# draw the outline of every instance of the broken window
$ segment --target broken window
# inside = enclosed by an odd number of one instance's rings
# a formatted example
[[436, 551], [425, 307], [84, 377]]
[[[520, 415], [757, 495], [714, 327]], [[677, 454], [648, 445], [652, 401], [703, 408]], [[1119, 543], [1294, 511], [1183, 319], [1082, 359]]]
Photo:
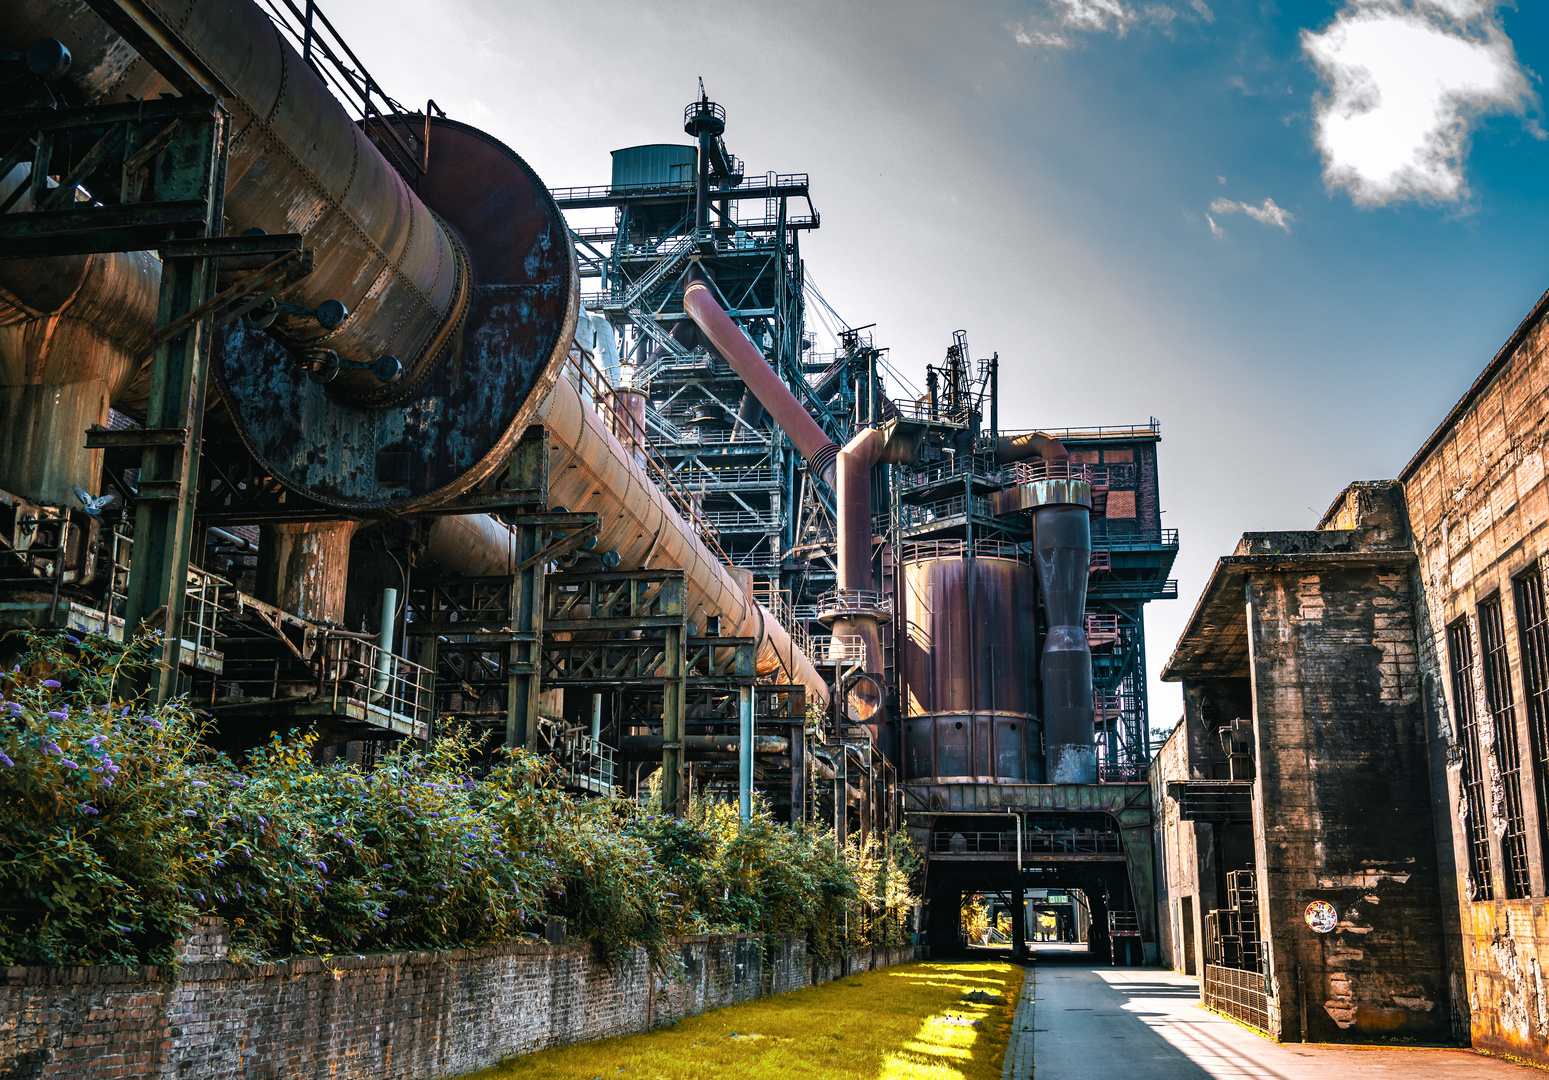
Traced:
[[1466, 814], [1465, 822], [1470, 880], [1472, 887], [1471, 901], [1493, 900], [1493, 884], [1490, 867], [1489, 833], [1472, 675], [1474, 655], [1472, 637], [1467, 622], [1461, 620], [1448, 629], [1448, 638], [1457, 733], [1463, 760], [1461, 781], [1465, 798]]
[[1519, 578], [1516, 583], [1516, 614], [1520, 637], [1523, 678], [1532, 756], [1532, 771], [1539, 818], [1540, 852], [1549, 852], [1549, 762], [1549, 605], [1546, 605], [1544, 583], [1541, 573], [1536, 570]]
[[1505, 862], [1507, 899], [1518, 899], [1530, 896], [1531, 886], [1520, 775], [1521, 761], [1501, 601], [1497, 595], [1479, 607], [1479, 635], [1485, 681], [1486, 703], [1494, 723], [1496, 764], [1502, 781], [1507, 822], [1501, 845]]

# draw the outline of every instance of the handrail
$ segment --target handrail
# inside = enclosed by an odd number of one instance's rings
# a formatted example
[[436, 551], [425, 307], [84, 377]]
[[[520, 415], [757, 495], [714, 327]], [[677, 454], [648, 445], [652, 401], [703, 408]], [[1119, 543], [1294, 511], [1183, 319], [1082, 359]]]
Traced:
[[967, 541], [956, 539], [917, 541], [905, 542], [902, 546], [901, 561], [905, 563], [938, 559], [961, 559], [969, 556], [1005, 559], [1032, 565], [1035, 558], [1025, 545], [1007, 541], [980, 538], [976, 538], [970, 547]]
[[642, 464], [653, 481], [685, 519], [692, 524], [707, 547], [723, 564], [731, 562], [719, 545], [714, 527], [706, 520], [699, 503], [679, 482], [674, 473], [662, 459], [620, 397], [622, 391], [612, 383], [591, 357], [577, 350], [572, 350], [568, 361], [587, 397], [609, 427]]

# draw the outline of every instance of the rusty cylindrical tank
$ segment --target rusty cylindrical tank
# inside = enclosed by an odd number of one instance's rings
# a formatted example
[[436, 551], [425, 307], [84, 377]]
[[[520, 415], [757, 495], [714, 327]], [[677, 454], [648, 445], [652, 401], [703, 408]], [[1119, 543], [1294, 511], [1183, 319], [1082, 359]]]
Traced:
[[947, 548], [941, 557], [907, 558], [902, 567], [903, 609], [902, 659], [900, 673], [907, 777], [986, 781], [1042, 779], [1028, 761], [1037, 754], [1034, 677], [1036, 666], [1036, 581], [1033, 567], [1013, 557], [960, 557]]
[[1041, 668], [1044, 731], [1047, 777], [1051, 783], [1095, 783], [1097, 779], [1091, 656], [1084, 623], [1085, 601], [1091, 550], [1089, 505], [1048, 503], [1034, 510], [1039, 580], [1044, 599], [1048, 630]]

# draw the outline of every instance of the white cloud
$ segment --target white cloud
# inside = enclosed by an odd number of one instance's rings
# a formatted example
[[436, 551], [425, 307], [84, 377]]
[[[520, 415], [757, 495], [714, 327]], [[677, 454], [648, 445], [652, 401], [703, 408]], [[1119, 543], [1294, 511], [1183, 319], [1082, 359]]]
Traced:
[[1464, 166], [1470, 129], [1480, 116], [1495, 112], [1522, 113], [1535, 98], [1498, 17], [1496, 0], [1348, 0], [1333, 22], [1320, 33], [1304, 31], [1301, 44], [1329, 87], [1316, 101], [1315, 137], [1323, 155], [1325, 181], [1331, 188], [1344, 187], [1358, 205], [1380, 205], [1403, 199], [1459, 200], [1467, 194]]
[[1209, 226], [1212, 235], [1218, 239], [1224, 239], [1226, 235], [1225, 231], [1210, 215], [1206, 213], [1205, 218]]
[[1071, 46], [1070, 40], [1062, 34], [1035, 29], [1029, 29], [1017, 22], [1013, 27], [1014, 38], [1018, 44], [1025, 46], [1040, 46], [1048, 48], [1065, 49]]
[[1107, 31], [1111, 19], [1121, 37], [1127, 23], [1135, 17], [1119, 0], [1050, 0], [1050, 7], [1062, 25], [1075, 29], [1100, 32]]
[[1067, 49], [1076, 44], [1075, 33], [1112, 33], [1122, 38], [1132, 26], [1154, 27], [1166, 33], [1177, 20], [1212, 22], [1215, 15], [1203, 0], [1190, 0], [1190, 11], [1182, 12], [1166, 3], [1147, 3], [1134, 8], [1122, 0], [1044, 0], [1044, 11], [1026, 21], [1010, 24], [1014, 39], [1022, 46]]
[[[1241, 213], [1258, 222], [1290, 231], [1289, 224], [1293, 217], [1291, 213], [1275, 203], [1273, 199], [1267, 197], [1261, 205], [1257, 205], [1221, 198], [1214, 199], [1209, 207], [1212, 213], [1218, 215]], [[1219, 236], [1224, 234], [1207, 214], [1213, 233]]]

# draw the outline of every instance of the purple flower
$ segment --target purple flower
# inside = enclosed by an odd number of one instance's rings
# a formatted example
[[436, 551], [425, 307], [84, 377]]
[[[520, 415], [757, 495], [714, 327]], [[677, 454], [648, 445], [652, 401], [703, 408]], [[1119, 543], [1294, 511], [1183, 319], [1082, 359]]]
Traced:
[[75, 770], [79, 769], [79, 765], [71, 760], [69, 759], [62, 759], [60, 763], [62, 766], [68, 769]]
[[196, 780], [191, 782], [192, 786], [199, 787], [206, 787], [207, 783], [203, 781]]
[[196, 816], [196, 811], [189, 809], [183, 810], [183, 816], [192, 817]]
[[64, 634], [65, 639], [75, 645], [80, 645], [81, 643], [80, 639], [71, 634]]
[[328, 868], [325, 862], [319, 859], [316, 863], [317, 868], [327, 873]]
[[59, 720], [61, 721], [67, 718], [67, 712], [62, 710], [54, 710], [56, 711], [51, 711], [47, 714], [50, 719]]
[[3, 764], [6, 768], [14, 767], [14, 762], [2, 751], [0, 751], [0, 764]]
[[87, 804], [83, 803], [79, 805], [80, 812], [85, 815], [98, 815], [99, 811], [95, 808]]
[[51, 689], [56, 689], [61, 687], [61, 681], [50, 679], [45, 679], [42, 684], [45, 687]]

